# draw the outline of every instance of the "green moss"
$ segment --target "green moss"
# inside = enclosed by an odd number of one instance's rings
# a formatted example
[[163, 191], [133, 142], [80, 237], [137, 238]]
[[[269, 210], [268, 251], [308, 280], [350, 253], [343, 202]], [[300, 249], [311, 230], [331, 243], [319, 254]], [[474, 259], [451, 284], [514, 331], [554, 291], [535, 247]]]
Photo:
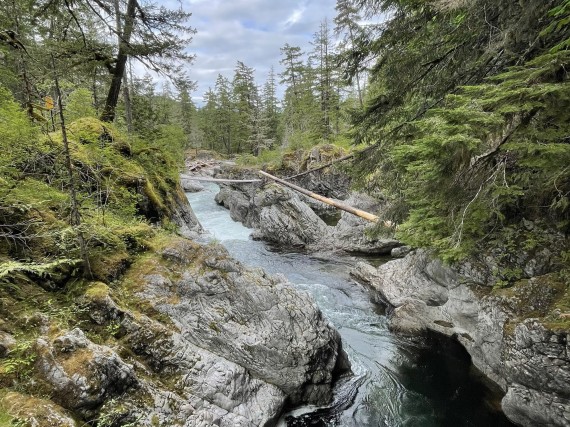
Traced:
[[559, 273], [552, 273], [531, 279], [519, 280], [509, 287], [492, 289], [491, 295], [502, 297], [504, 303], [517, 317], [510, 319], [507, 332], [513, 332], [514, 325], [527, 318], [538, 318], [548, 329], [570, 331], [570, 296], [569, 283], [563, 279]]
[[[7, 392], [0, 396], [0, 426], [19, 427], [37, 426], [44, 427], [69, 427], [71, 422], [79, 425], [67, 411], [50, 401], [32, 396], [14, 392]], [[56, 418], [53, 414], [57, 414], [66, 419], [63, 423], [55, 422]], [[3, 420], [11, 419], [8, 424], [2, 424]], [[33, 418], [34, 422], [29, 422]]]
[[208, 326], [209, 326], [209, 328], [219, 334], [221, 331], [217, 324], [215, 322], [211, 321]]
[[105, 284], [101, 282], [92, 282], [85, 292], [85, 297], [92, 301], [99, 302], [105, 300], [109, 296], [110, 292], [110, 288]]

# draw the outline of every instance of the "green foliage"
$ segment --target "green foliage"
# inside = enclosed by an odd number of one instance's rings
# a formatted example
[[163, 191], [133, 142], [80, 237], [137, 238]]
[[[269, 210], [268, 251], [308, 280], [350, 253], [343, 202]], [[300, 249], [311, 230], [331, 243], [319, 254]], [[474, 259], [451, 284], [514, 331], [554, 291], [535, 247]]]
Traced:
[[404, 240], [416, 246], [429, 246], [441, 251], [444, 256], [453, 258], [464, 255], [474, 248], [474, 243], [488, 236], [492, 229], [523, 217], [531, 219], [550, 218], [554, 224], [567, 230], [568, 208], [564, 202], [570, 189], [570, 145], [564, 140], [570, 131], [570, 89], [564, 78], [559, 82], [557, 75], [570, 59], [569, 51], [541, 56], [521, 67], [513, 68], [484, 84], [464, 88], [460, 94], [447, 97], [443, 107], [430, 110], [426, 117], [405, 127], [404, 131], [414, 139], [400, 139], [388, 157], [391, 167], [388, 174], [398, 175], [398, 181], [388, 186], [394, 192], [398, 191], [408, 207], [406, 216], [399, 233]]
[[[414, 2], [384, 1], [379, 5], [393, 8], [393, 16], [380, 33], [369, 32], [368, 36], [376, 39], [360, 54], [377, 59], [366, 108], [353, 116], [357, 140], [372, 141], [376, 146], [360, 159], [357, 169], [361, 185], [378, 190], [390, 198], [390, 207], [384, 216], [399, 223], [398, 237], [410, 245], [433, 248], [445, 259], [452, 261], [472, 253], [507, 227], [519, 224], [525, 219], [540, 222], [542, 227], [556, 229], [564, 233], [569, 232], [570, 156], [570, 86], [568, 82], [569, 51], [559, 44], [568, 38], [564, 31], [569, 2], [564, 0], [544, 2], [514, 14], [522, 6], [496, 1], [486, 4], [493, 14], [482, 16], [479, 1], [426, 5]], [[516, 279], [520, 271], [505, 272], [505, 283]], [[363, 2], [369, 10], [375, 10], [371, 2]], [[540, 43], [524, 43], [524, 40], [540, 40]]]
[[20, 274], [51, 281], [57, 275], [56, 283], [69, 277], [70, 271], [58, 271], [81, 257], [77, 235], [82, 234], [87, 250], [93, 276], [102, 280], [113, 280], [125, 269], [131, 256], [148, 248], [148, 241], [155, 233], [149, 222], [161, 222], [172, 229], [169, 218], [182, 195], [177, 189], [178, 171], [182, 163], [185, 136], [180, 127], [172, 125], [160, 125], [156, 140], [151, 143], [141, 138], [127, 138], [112, 124], [103, 123], [92, 117], [83, 117], [67, 125], [71, 161], [76, 174], [81, 226], [69, 227], [70, 203], [68, 188], [69, 182], [62, 153], [63, 146], [61, 133], [56, 131], [42, 138], [7, 93], [2, 91], [3, 101], [1, 105], [5, 126], [0, 129], [4, 139], [0, 142], [25, 148], [26, 152], [15, 157], [6, 146], [0, 159], [6, 173], [0, 181], [0, 255], [7, 261], [2, 264], [1, 277], [8, 278]]
[[5, 176], [10, 173], [14, 172], [13, 167], [15, 162], [28, 155], [32, 145], [37, 136], [37, 129], [31, 125], [25, 113], [13, 99], [9, 91], [0, 85], [0, 149], [2, 154], [0, 157], [0, 170], [1, 176]]
[[562, 39], [557, 42], [550, 50], [553, 53], [566, 49], [570, 49], [570, 37], [567, 33], [568, 27], [570, 24], [570, 0], [563, 0], [562, 2], [551, 10], [549, 14], [553, 19], [551, 23], [541, 32], [541, 37], [547, 37], [558, 34], [562, 34]]
[[20, 381], [24, 381], [30, 376], [33, 369], [33, 365], [37, 356], [32, 349], [34, 342], [33, 340], [19, 340], [14, 348], [12, 348], [8, 356], [4, 359], [2, 361], [0, 365], [0, 374], [16, 377]]
[[80, 118], [91, 117], [96, 117], [96, 111], [93, 105], [93, 97], [92, 92], [84, 88], [78, 88], [69, 94], [67, 101], [66, 112], [66, 118], [69, 122], [74, 121]]
[[80, 260], [76, 259], [69, 259], [63, 258], [51, 262], [43, 263], [24, 263], [16, 261], [10, 261], [0, 264], [0, 283], [8, 279], [16, 273], [25, 273], [40, 278], [47, 278], [59, 274], [58, 270], [62, 267], [66, 268], [73, 267], [79, 264]]
[[236, 161], [238, 165], [249, 166], [254, 166], [265, 167], [271, 169], [273, 169], [281, 164], [283, 156], [283, 150], [279, 148], [269, 150], [262, 150], [256, 157], [252, 154], [248, 154], [242, 155], [237, 157]]

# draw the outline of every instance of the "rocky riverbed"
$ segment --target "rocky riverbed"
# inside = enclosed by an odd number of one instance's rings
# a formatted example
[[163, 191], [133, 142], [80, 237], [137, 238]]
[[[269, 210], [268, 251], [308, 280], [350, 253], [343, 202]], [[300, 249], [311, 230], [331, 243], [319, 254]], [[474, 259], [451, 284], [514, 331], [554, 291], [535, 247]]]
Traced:
[[[3, 387], [26, 366], [25, 376], [33, 383], [33, 391], [22, 387], [21, 392], [0, 390], [0, 416], [13, 418], [37, 427], [71, 427], [94, 423], [99, 426], [260, 426], [273, 425], [287, 405], [322, 405], [331, 402], [334, 381], [350, 373], [350, 365], [339, 336], [308, 294], [297, 290], [282, 277], [269, 276], [262, 271], [249, 269], [232, 259], [220, 244], [199, 244], [185, 237], [159, 232], [152, 240], [143, 242], [146, 248], [113, 283], [82, 281], [59, 285], [73, 287], [74, 303], [67, 315], [68, 323], [55, 322], [53, 315], [61, 319], [67, 307], [55, 308], [48, 292], [27, 279], [18, 284], [17, 292], [29, 292], [52, 308], [28, 314], [22, 310], [4, 310], [9, 304], [17, 306], [19, 296], [1, 301], [0, 348]], [[182, 234], [192, 237], [199, 236], [202, 230], [186, 198], [179, 197], [179, 204], [171, 219], [179, 225]], [[13, 333], [11, 325], [26, 326], [26, 341]]]
[[[216, 201], [230, 210], [231, 218], [253, 229], [253, 238], [270, 242], [280, 245], [313, 250], [335, 250], [356, 253], [389, 255], [393, 249], [402, 246], [400, 242], [388, 236], [384, 238], [371, 237], [369, 232], [374, 225], [363, 219], [343, 211], [336, 225], [328, 225], [322, 217], [331, 212], [331, 207], [280, 185], [269, 182], [248, 184], [221, 184], [221, 189], [216, 197]], [[363, 210], [376, 211], [381, 209], [381, 204], [370, 197], [359, 193], [344, 193], [346, 197], [345, 203]], [[255, 177], [255, 172], [227, 165], [216, 170], [215, 175], [237, 179], [250, 179]], [[316, 192], [324, 188], [343, 188], [345, 182], [333, 174], [334, 182], [324, 185], [315, 179], [311, 181], [305, 180], [304, 184], [308, 190]], [[337, 185], [336, 180], [341, 180]]]
[[561, 285], [547, 275], [528, 278], [503, 291], [494, 289], [493, 284], [467, 264], [454, 268], [444, 265], [424, 251], [416, 250], [402, 259], [392, 261], [377, 268], [360, 262], [353, 271], [354, 276], [370, 285], [379, 299], [390, 307], [390, 325], [393, 330], [406, 334], [413, 334], [426, 330], [431, 330], [456, 339], [467, 349], [475, 366], [507, 392], [501, 403], [505, 414], [516, 423], [525, 426], [570, 426], [570, 360], [568, 354], [568, 332], [565, 328], [550, 327], [545, 319], [554, 301], [560, 297]]
[[[514, 256], [496, 248], [478, 260], [470, 260], [454, 267], [445, 265], [423, 250], [414, 250], [402, 259], [396, 259], [377, 268], [361, 262], [353, 270], [354, 277], [369, 285], [375, 298], [388, 307], [390, 327], [400, 334], [417, 334], [427, 330], [442, 334], [460, 342], [470, 354], [474, 365], [505, 392], [502, 407], [506, 415], [517, 424], [524, 426], [570, 426], [570, 362], [568, 354], [568, 328], [560, 320], [564, 315], [555, 305], [563, 296], [566, 286], [549, 273], [553, 269], [548, 249], [538, 253], [519, 253], [511, 263], [524, 272], [525, 278], [502, 290], [496, 259]], [[367, 236], [367, 229], [371, 226], [345, 212], [336, 226], [327, 225], [319, 216], [319, 208], [287, 189], [270, 183], [224, 185], [215, 200], [229, 209], [233, 219], [255, 229], [253, 237], [284, 245], [302, 247], [309, 251], [338, 250], [353, 252], [404, 255], [410, 251], [391, 238], [377, 240]], [[353, 193], [347, 196], [349, 204], [374, 212], [381, 208], [377, 202], [365, 196]], [[216, 173], [234, 178], [252, 177], [251, 173], [231, 167], [226, 167]], [[554, 242], [564, 237], [552, 237]]]

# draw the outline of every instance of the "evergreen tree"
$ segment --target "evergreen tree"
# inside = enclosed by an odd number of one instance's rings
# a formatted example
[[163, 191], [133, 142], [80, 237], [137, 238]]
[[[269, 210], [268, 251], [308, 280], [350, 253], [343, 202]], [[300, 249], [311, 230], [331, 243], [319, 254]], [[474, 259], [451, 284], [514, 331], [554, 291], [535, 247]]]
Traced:
[[[314, 38], [312, 43], [314, 50], [311, 56], [317, 65], [315, 70], [316, 84], [315, 90], [319, 101], [321, 113], [320, 126], [320, 133], [325, 141], [330, 141], [333, 132], [333, 126], [338, 118], [339, 103], [338, 88], [338, 82], [335, 78], [333, 59], [335, 55], [334, 51], [332, 38], [327, 20], [324, 20], [320, 25], [319, 31], [314, 34]], [[338, 130], [338, 124], [334, 128]]]
[[215, 86], [215, 94], [216, 106], [214, 120], [208, 125], [216, 127], [213, 133], [215, 136], [214, 147], [220, 151], [224, 150], [229, 155], [234, 154], [235, 124], [235, 117], [234, 106], [232, 98], [231, 85], [230, 81], [225, 77], [220, 74], [217, 78]]
[[279, 119], [280, 121], [279, 112], [278, 101], [276, 93], [276, 83], [273, 65], [270, 69], [267, 79], [263, 87], [262, 94], [262, 104], [261, 102], [262, 115], [264, 122], [267, 127], [267, 139], [269, 142], [269, 148], [280, 144], [281, 138], [279, 134]]
[[347, 70], [345, 74], [350, 85], [354, 79], [356, 87], [357, 98], [361, 109], [364, 105], [363, 98], [363, 89], [361, 83], [361, 75], [363, 70], [363, 66], [361, 62], [362, 55], [359, 55], [356, 47], [363, 31], [359, 23], [361, 19], [356, 6], [353, 0], [337, 0], [335, 9], [337, 14], [334, 20], [335, 26], [335, 35], [341, 35], [344, 31], [344, 35], [339, 47], [339, 51], [340, 62], [343, 62]]
[[216, 149], [218, 129], [215, 122], [217, 115], [217, 102], [218, 104], [216, 93], [210, 87], [204, 95], [204, 107], [199, 110], [199, 120], [201, 133], [204, 135], [204, 144], [211, 150]]
[[232, 97], [234, 105], [235, 115], [235, 129], [234, 136], [235, 152], [240, 153], [244, 151], [254, 152], [254, 147], [248, 144], [251, 139], [254, 123], [258, 120], [259, 114], [258, 90], [254, 80], [254, 69], [247, 66], [242, 62], [238, 61], [236, 67], [232, 84]]
[[456, 259], [470, 253], [512, 227], [519, 227], [524, 218], [536, 221], [541, 227], [557, 229], [568, 234], [570, 181], [568, 133], [570, 95], [568, 81], [568, 33], [563, 29], [570, 13], [568, 0], [543, 2], [535, 1], [523, 8], [520, 3], [498, 1], [451, 2], [441, 0], [429, 4], [403, 1], [362, 1], [364, 13], [391, 10], [391, 17], [364, 55], [376, 55], [376, 64], [373, 68], [369, 99], [362, 113], [355, 116], [354, 125], [356, 139], [375, 144], [357, 162], [358, 174], [363, 184], [380, 189], [391, 200], [391, 209], [384, 213], [400, 224], [398, 236], [412, 245], [431, 247], [449, 259]]

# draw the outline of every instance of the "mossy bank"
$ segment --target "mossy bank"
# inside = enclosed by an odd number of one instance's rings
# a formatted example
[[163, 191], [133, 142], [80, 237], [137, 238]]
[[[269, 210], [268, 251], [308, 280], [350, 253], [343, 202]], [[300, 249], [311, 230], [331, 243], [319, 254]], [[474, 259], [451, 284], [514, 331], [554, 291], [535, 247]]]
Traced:
[[[64, 160], [61, 132], [42, 133], [30, 123], [6, 92], [1, 92], [2, 142], [1, 216], [0, 267], [0, 420], [2, 426], [51, 426], [267, 425], [277, 418], [286, 403], [323, 403], [330, 400], [333, 380], [350, 369], [338, 336], [309, 297], [298, 293], [287, 283], [247, 269], [228, 257], [219, 245], [200, 245], [188, 239], [202, 231], [178, 182], [182, 156], [176, 141], [168, 144], [127, 136], [114, 126], [91, 118], [82, 118], [68, 125], [69, 146], [74, 180], [71, 184]], [[76, 187], [82, 221], [76, 226], [70, 226], [70, 185]]]

